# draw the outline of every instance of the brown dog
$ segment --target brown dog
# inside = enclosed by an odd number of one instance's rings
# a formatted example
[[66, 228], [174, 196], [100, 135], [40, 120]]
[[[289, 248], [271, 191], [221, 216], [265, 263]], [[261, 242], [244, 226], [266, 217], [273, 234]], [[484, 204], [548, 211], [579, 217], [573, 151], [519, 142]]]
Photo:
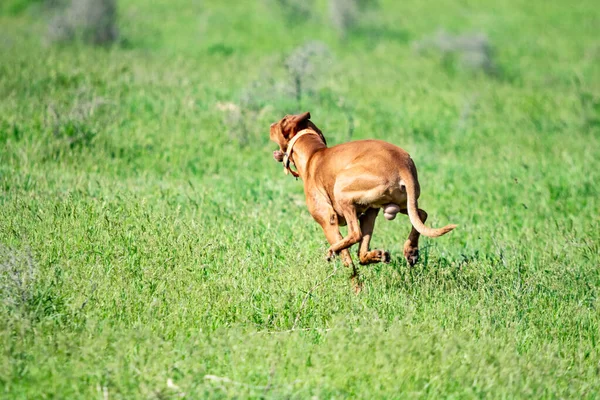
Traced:
[[[328, 148], [323, 134], [310, 120], [310, 112], [298, 115], [288, 115], [278, 122], [271, 124], [270, 139], [279, 145], [280, 149], [273, 152], [275, 160], [284, 163], [285, 174], [289, 172], [303, 180], [307, 206], [314, 219], [321, 225], [330, 244], [327, 254], [327, 260], [340, 253], [346, 266], [353, 265], [348, 249], [353, 245], [360, 242], [358, 253], [360, 265], [390, 261], [389, 253], [381, 250], [370, 250], [369, 245], [377, 215], [382, 207], [386, 219], [393, 220], [398, 212], [408, 215], [413, 227], [404, 246], [404, 254], [409, 265], [413, 266], [418, 260], [418, 242], [420, 234], [430, 237], [438, 237], [454, 229], [457, 225], [449, 225], [434, 230], [423, 225], [428, 213], [418, 208], [417, 200], [420, 194], [416, 168], [408, 153], [398, 147], [386, 142], [377, 140], [364, 140], [345, 143]], [[348, 234], [344, 239], [340, 233], [339, 226], [348, 225]], [[296, 166], [297, 173], [290, 168], [290, 162]]]

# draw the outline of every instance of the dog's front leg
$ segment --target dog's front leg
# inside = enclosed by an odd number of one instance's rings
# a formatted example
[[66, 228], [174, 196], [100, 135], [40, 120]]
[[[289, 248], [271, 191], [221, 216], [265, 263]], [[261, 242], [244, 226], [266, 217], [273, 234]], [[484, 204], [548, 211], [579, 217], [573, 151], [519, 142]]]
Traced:
[[344, 238], [332, 244], [328, 251], [329, 255], [337, 254], [344, 250], [361, 241], [362, 237], [362, 234], [357, 215], [357, 211], [355, 206], [349, 202], [344, 202], [340, 204], [343, 212], [343, 215], [347, 223], [348, 229], [348, 235]]
[[[340, 232], [337, 217], [337, 213], [336, 215], [332, 208], [327, 218], [320, 218], [317, 220], [320, 224], [330, 245], [332, 245], [338, 242], [343, 239], [343, 238]], [[348, 249], [345, 249], [340, 252], [343, 262], [346, 267], [353, 266], [352, 258]], [[327, 256], [327, 260], [331, 261], [336, 254], [328, 251]]]
[[[315, 220], [321, 226], [330, 245], [332, 245], [342, 240], [342, 236], [339, 230], [339, 222], [336, 214], [333, 208], [327, 199], [323, 197], [319, 191], [313, 191], [311, 192], [306, 192], [306, 198], [309, 211]], [[348, 250], [341, 252], [343, 262], [346, 267], [353, 265], [352, 259]], [[333, 254], [328, 254], [327, 258], [329, 262], [333, 258]]]
[[[331, 246], [343, 240], [343, 238], [339, 230], [339, 224], [338, 217], [336, 213], [329, 203], [325, 201], [321, 202], [316, 202], [315, 199], [317, 196], [313, 197], [308, 197], [308, 203], [311, 214], [316, 221], [320, 224], [325, 234], [327, 239]], [[353, 284], [355, 293], [358, 294], [362, 289], [362, 283], [360, 278], [358, 269], [353, 262], [349, 251], [347, 248], [339, 251], [343, 262], [346, 267], [352, 267], [352, 271], [351, 280]], [[330, 247], [326, 255], [329, 262], [337, 252], [332, 252]]]
[[[335, 220], [335, 224], [330, 224], [330, 226], [335, 226], [335, 231], [337, 235], [328, 235], [328, 239], [331, 245], [327, 252], [328, 258], [329, 260], [336, 254], [341, 253], [345, 266], [352, 265], [352, 271], [351, 280], [356, 294], [361, 292], [363, 285], [362, 281], [360, 277], [358, 268], [352, 263], [351, 257], [349, 251], [349, 247], [358, 242], [362, 239], [362, 235], [355, 208], [351, 207], [348, 212], [344, 212], [344, 217], [346, 220], [348, 227], [348, 234], [345, 239], [340, 235], [337, 220], [337, 214], [332, 210], [333, 213], [331, 219]], [[345, 261], [349, 259], [349, 264]], [[328, 230], [326, 230], [326, 235], [328, 234]]]

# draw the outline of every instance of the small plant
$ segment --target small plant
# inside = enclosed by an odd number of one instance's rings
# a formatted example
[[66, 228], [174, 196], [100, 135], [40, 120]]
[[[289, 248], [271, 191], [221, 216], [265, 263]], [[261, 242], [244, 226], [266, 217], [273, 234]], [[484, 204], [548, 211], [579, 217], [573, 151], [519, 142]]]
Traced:
[[302, 102], [303, 96], [314, 91], [317, 85], [318, 77], [324, 69], [325, 65], [331, 61], [330, 52], [328, 48], [323, 42], [313, 41], [294, 49], [285, 60], [284, 65], [290, 81], [291, 94], [296, 101], [299, 109], [302, 108]]
[[105, 122], [109, 120], [112, 115], [108, 106], [110, 102], [101, 97], [95, 96], [89, 97], [87, 90], [81, 90], [72, 95], [73, 99], [71, 104], [62, 104], [52, 103], [48, 104], [45, 117], [45, 126], [49, 140], [51, 157], [57, 160], [63, 153], [83, 148], [91, 148], [99, 134], [106, 128]]
[[371, 8], [377, 7], [377, 1], [373, 0], [329, 0], [329, 15], [331, 23], [338, 33], [341, 38], [345, 38], [349, 32], [359, 23], [362, 16]]
[[217, 108], [224, 113], [223, 122], [227, 129], [231, 139], [236, 140], [240, 146], [248, 146], [260, 115], [268, 108], [269, 104], [274, 102], [277, 97], [278, 89], [275, 84], [271, 79], [259, 79], [252, 82], [241, 92], [237, 103], [229, 102], [218, 103]]
[[99, 132], [96, 124], [92, 123], [93, 118], [103, 106], [110, 104], [105, 99], [98, 97], [94, 97], [90, 100], [86, 102], [81, 93], [76, 95], [75, 103], [70, 108], [66, 107], [60, 107], [52, 104], [48, 105], [46, 120], [46, 124], [47, 128], [51, 133], [54, 143], [56, 152], [59, 153], [66, 149], [73, 149], [79, 147], [90, 147]]
[[218, 103], [217, 108], [224, 113], [223, 122], [227, 129], [231, 138], [237, 141], [239, 145], [244, 146], [250, 142], [261, 116], [271, 109], [276, 109], [278, 116], [292, 108], [301, 109], [304, 98], [315, 93], [319, 82], [318, 78], [322, 75], [325, 67], [331, 60], [330, 51], [324, 43], [318, 42], [309, 42], [296, 48], [285, 57], [282, 64], [278, 65], [269, 76], [258, 79], [249, 84], [240, 94], [237, 102]]
[[0, 245], [0, 300], [3, 306], [16, 311], [22, 310], [29, 304], [32, 299], [34, 294], [33, 289], [37, 274], [37, 267], [29, 250], [25, 251], [20, 251]]
[[293, 22], [299, 22], [307, 19], [311, 17], [312, 11], [314, 7], [314, 0], [274, 0], [277, 5], [288, 21]]
[[600, 97], [593, 92], [585, 89], [581, 87], [581, 85], [578, 81], [577, 84], [579, 91], [578, 95], [581, 107], [582, 113], [582, 122], [584, 127], [589, 130], [600, 127]]
[[116, 0], [71, 0], [69, 4], [50, 21], [49, 28], [49, 36], [52, 41], [60, 42], [81, 40], [86, 43], [97, 45], [107, 45], [113, 43], [118, 39], [117, 16], [117, 11]]
[[461, 66], [471, 70], [481, 70], [488, 74], [492, 75], [496, 73], [497, 69], [493, 60], [493, 51], [487, 35], [480, 33], [471, 34], [453, 35], [441, 30], [436, 33], [414, 43], [414, 47], [416, 51], [422, 54], [429, 54], [436, 52], [442, 54], [442, 62], [448, 65], [453, 64], [454, 59], [458, 58]]

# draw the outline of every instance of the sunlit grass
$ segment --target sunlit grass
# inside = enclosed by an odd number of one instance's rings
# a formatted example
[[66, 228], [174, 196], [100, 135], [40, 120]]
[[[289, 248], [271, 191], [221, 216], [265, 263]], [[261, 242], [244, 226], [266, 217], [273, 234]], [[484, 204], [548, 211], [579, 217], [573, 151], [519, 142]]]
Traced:
[[[39, 37], [45, 30], [39, 4], [19, 13], [0, 16], [4, 38], [0, 43], [0, 278], [0, 394], [8, 398], [288, 397], [305, 398], [507, 397], [596, 398], [600, 390], [599, 363], [600, 214], [599, 72], [595, 27], [599, 12], [592, 4], [492, 3], [465, 7], [443, 1], [433, 3], [380, 1], [378, 30], [350, 32], [343, 40], [327, 22], [327, 6], [318, 1], [312, 19], [289, 25], [267, 1], [229, 6], [214, 2], [175, 2], [169, 7], [145, 0], [120, 2], [121, 44], [107, 48], [45, 44]], [[377, 222], [372, 246], [392, 251], [392, 263], [361, 268], [366, 289], [354, 296], [347, 268], [325, 262], [326, 239], [305, 208], [301, 182], [286, 176], [271, 155], [267, 126], [285, 113], [307, 110], [332, 145], [351, 139], [376, 138], [391, 141], [410, 152], [417, 165], [422, 189], [420, 204], [430, 214], [429, 225], [459, 224], [454, 232], [439, 239], [423, 239], [421, 263], [409, 270], [402, 256], [402, 245], [410, 229], [408, 218]], [[285, 82], [284, 58], [311, 39], [325, 43], [333, 60], [319, 74], [313, 90], [298, 102], [284, 93], [259, 93], [263, 102], [243, 140], [227, 127], [218, 103], [237, 103], [254, 81]], [[411, 44], [440, 28], [456, 33], [483, 32], [489, 36], [499, 74], [492, 76], [464, 69], [452, 60], [417, 54]], [[32, 278], [17, 284], [16, 270]]]

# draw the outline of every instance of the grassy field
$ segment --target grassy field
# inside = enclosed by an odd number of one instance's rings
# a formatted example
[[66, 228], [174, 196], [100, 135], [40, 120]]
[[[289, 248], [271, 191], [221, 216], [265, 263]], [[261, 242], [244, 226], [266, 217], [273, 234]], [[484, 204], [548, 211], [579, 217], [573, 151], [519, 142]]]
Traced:
[[[100, 48], [80, 43], [53, 43], [47, 40], [48, 11], [41, 1], [2, 0], [0, 22], [0, 397], [8, 399], [59, 398], [516, 398], [598, 398], [600, 394], [600, 100], [600, 10], [594, 1], [381, 1], [345, 32], [336, 29], [326, 1], [316, 1], [311, 9], [295, 13], [273, 0], [251, 2], [123, 0], [119, 2], [119, 42]], [[287, 176], [272, 158], [267, 127], [286, 113], [308, 110], [331, 144], [366, 138], [384, 139], [407, 149], [417, 164], [422, 190], [420, 205], [429, 212], [428, 226], [459, 225], [451, 234], [434, 240], [422, 239], [422, 261], [410, 270], [402, 256], [402, 245], [411, 227], [407, 217], [377, 222], [372, 246], [392, 252], [392, 264], [362, 267], [365, 289], [355, 296], [343, 265], [325, 262], [326, 239], [304, 206], [302, 183]], [[415, 49], [442, 28], [450, 36], [485, 32], [493, 49], [492, 69], [463, 66], [461, 53], [419, 52]], [[298, 72], [303, 89], [295, 90], [293, 60], [306, 56], [312, 69]]]

